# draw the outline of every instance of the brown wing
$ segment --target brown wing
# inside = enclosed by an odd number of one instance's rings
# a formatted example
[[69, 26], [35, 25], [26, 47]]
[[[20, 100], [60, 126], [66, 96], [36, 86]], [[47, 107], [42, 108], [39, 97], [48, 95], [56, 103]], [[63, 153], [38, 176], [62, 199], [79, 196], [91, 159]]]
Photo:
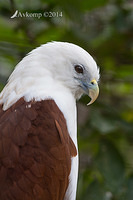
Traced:
[[6, 111], [2, 111], [2, 105], [0, 111], [0, 200], [63, 200], [65, 193], [69, 183], [69, 177], [71, 166], [71, 157], [76, 156], [77, 152], [74, 144], [71, 139], [67, 130], [66, 122], [62, 113], [57, 106], [53, 100], [46, 100], [39, 102], [31, 101], [33, 102], [25, 102], [22, 97], [19, 101]]

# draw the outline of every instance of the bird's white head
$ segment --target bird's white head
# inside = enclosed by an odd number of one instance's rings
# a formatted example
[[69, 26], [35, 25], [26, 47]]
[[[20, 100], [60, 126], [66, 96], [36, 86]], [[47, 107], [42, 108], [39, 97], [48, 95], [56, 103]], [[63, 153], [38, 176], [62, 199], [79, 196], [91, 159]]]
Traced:
[[99, 69], [96, 63], [90, 54], [86, 51], [80, 47], [71, 43], [63, 42], [50, 42], [39, 47], [30, 52], [16, 67], [11, 75], [7, 84], [3, 90], [0, 95], [0, 103], [3, 103], [5, 111], [8, 108], [20, 98], [23, 96], [30, 100], [40, 94], [45, 93], [50, 90], [54, 90], [53, 92], [57, 92], [55, 90], [61, 90], [64, 88], [71, 92], [76, 99], [79, 99], [84, 92], [89, 95], [91, 99], [90, 104], [94, 102], [97, 97], [99, 93], [98, 85], [97, 83], [99, 79]]

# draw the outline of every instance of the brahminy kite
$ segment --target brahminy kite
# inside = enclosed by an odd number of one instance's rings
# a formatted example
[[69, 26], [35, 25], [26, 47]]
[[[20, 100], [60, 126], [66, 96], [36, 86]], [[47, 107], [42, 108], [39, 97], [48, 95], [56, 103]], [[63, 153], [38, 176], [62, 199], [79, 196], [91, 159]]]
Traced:
[[8, 83], [0, 94], [0, 200], [76, 200], [76, 194], [78, 171], [78, 158], [77, 135], [77, 124], [76, 101], [84, 93], [89, 95], [91, 99], [90, 104], [94, 102], [98, 95], [99, 91], [97, 82], [99, 78], [99, 69], [96, 63], [89, 53], [77, 45], [65, 42], [50, 42], [39, 47], [33, 50], [25, 57], [19, 63], [9, 78]]

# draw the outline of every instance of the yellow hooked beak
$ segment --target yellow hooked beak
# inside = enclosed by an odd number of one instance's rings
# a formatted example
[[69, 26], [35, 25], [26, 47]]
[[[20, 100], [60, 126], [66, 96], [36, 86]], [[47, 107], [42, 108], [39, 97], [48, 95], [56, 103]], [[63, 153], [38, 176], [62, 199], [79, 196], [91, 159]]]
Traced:
[[88, 94], [91, 99], [91, 101], [86, 105], [89, 105], [93, 103], [97, 98], [99, 94], [99, 88], [96, 80], [94, 79], [90, 82], [91, 84], [91, 86], [89, 88], [89, 94]]

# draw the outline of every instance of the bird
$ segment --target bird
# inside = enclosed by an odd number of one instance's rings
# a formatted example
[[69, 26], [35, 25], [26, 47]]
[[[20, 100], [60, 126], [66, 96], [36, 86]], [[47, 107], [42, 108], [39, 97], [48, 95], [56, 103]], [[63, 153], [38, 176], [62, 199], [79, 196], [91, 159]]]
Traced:
[[0, 200], [75, 200], [76, 196], [78, 176], [78, 161], [77, 126], [77, 112], [76, 103], [83, 94], [87, 94], [91, 99], [89, 105], [93, 103], [97, 98], [99, 94], [99, 88], [98, 83], [100, 76], [99, 68], [91, 55], [81, 47], [75, 44], [67, 42], [52, 41], [42, 45], [34, 49], [23, 58], [16, 66], [9, 78], [7, 83], [0, 94]]

